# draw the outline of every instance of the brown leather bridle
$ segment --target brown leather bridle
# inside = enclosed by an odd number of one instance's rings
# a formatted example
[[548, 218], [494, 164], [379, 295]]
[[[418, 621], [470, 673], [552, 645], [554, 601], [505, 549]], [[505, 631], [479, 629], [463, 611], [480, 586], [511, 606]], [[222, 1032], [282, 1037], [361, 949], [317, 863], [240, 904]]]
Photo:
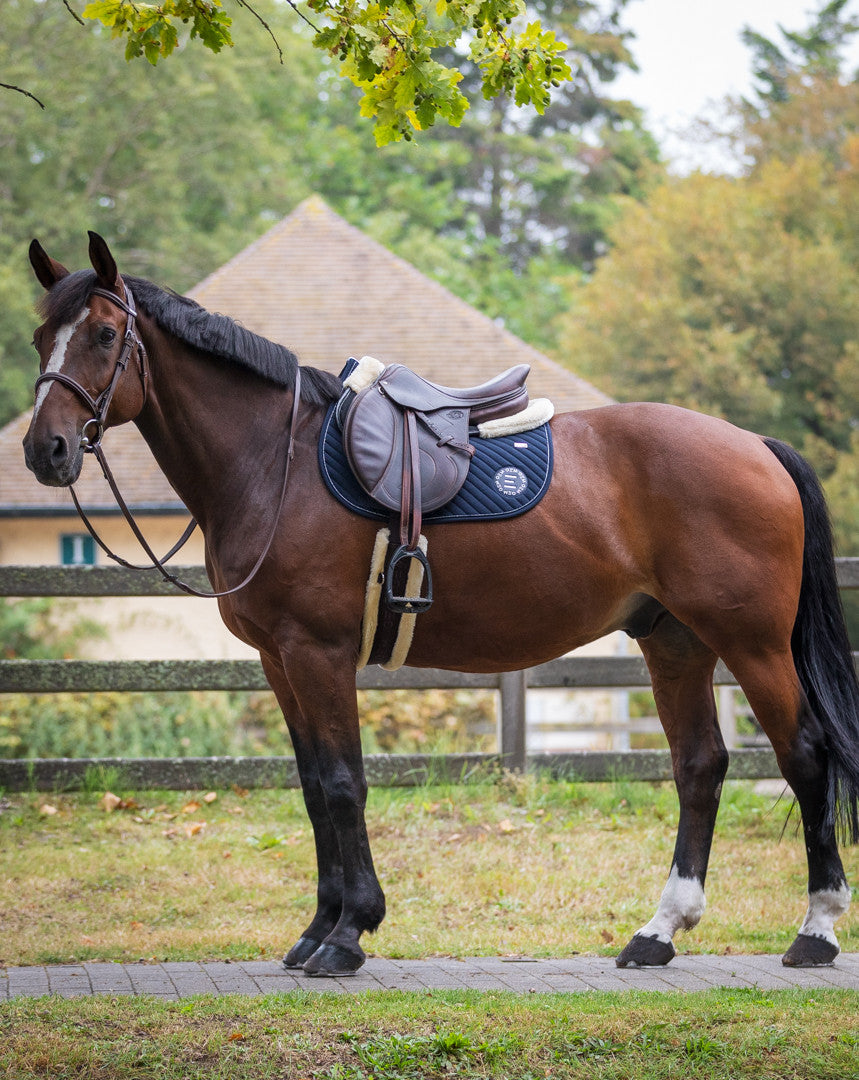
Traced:
[[[121, 376], [126, 371], [132, 353], [137, 349], [137, 364], [143, 391], [143, 406], [147, 397], [149, 374], [145, 347], [136, 332], [137, 315], [132, 295], [124, 282], [125, 299], [112, 292], [98, 287], [93, 289], [91, 294], [106, 298], [126, 313], [126, 325], [123, 344], [108, 386], [95, 398], [76, 380], [62, 371], [42, 373], [36, 380], [35, 389], [50, 381], [60, 382], [78, 395], [94, 415], [82, 427], [81, 442], [85, 451], [94, 452], [104, 434], [106, 417]], [[86, 433], [90, 425], [95, 425], [95, 435], [91, 438]]]
[[[63, 372], [45, 372], [35, 380], [35, 389], [50, 381], [60, 382], [78, 395], [94, 415], [84, 423], [81, 434], [81, 444], [85, 453], [92, 453], [96, 458], [120, 510], [151, 563], [146, 565], [133, 564], [114, 553], [100, 537], [80, 504], [73, 485], [68, 485], [76, 509], [91, 537], [110, 559], [129, 569], [138, 570], [157, 569], [165, 579], [187, 594], [203, 598], [216, 598], [232, 594], [247, 586], [255, 576], [270, 550], [285, 501], [290, 464], [294, 456], [294, 434], [297, 421], [301, 384], [300, 366], [296, 366], [293, 406], [291, 412], [286, 462], [280, 499], [268, 539], [253, 568], [239, 585], [220, 591], [201, 591], [189, 585], [167, 570], [165, 565], [184, 545], [197, 527], [197, 521], [192, 517], [182, 536], [169, 552], [160, 559], [154, 552], [141, 531], [119, 490], [101, 446], [108, 411], [121, 376], [126, 371], [132, 353], [137, 349], [137, 364], [143, 391], [143, 408], [146, 404], [149, 379], [149, 371], [146, 350], [136, 331], [137, 313], [131, 293], [123, 280], [125, 299], [110, 291], [96, 287], [91, 294], [106, 298], [126, 313], [126, 325], [123, 344], [108, 386], [95, 398], [77, 381]], [[95, 434], [92, 438], [86, 434], [89, 425], [95, 425]]]

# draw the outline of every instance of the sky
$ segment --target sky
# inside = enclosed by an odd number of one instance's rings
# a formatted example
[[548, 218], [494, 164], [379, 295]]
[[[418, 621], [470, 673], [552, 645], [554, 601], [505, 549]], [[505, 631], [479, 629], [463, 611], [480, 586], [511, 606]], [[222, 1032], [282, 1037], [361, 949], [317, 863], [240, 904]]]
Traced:
[[[626, 97], [645, 109], [649, 129], [655, 134], [674, 172], [688, 172], [695, 168], [722, 169], [731, 164], [717, 150], [695, 141], [691, 128], [695, 119], [703, 114], [713, 114], [727, 95], [749, 95], [752, 86], [751, 53], [739, 39], [744, 25], [780, 42], [779, 25], [790, 31], [805, 30], [811, 21], [810, 14], [821, 10], [825, 0], [630, 0], [622, 24], [637, 34], [631, 47], [641, 72], [625, 74], [611, 85], [611, 96]], [[859, 42], [844, 56], [850, 66], [859, 67]], [[859, 0], [848, 5], [848, 12], [859, 13]]]

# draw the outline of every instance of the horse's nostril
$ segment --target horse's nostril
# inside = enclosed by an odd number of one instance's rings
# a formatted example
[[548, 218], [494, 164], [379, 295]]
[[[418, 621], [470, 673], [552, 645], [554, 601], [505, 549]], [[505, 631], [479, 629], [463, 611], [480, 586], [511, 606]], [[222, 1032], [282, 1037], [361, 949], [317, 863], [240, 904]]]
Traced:
[[64, 463], [68, 456], [68, 445], [66, 439], [62, 436], [55, 436], [53, 440], [51, 455], [52, 464], [58, 466]]

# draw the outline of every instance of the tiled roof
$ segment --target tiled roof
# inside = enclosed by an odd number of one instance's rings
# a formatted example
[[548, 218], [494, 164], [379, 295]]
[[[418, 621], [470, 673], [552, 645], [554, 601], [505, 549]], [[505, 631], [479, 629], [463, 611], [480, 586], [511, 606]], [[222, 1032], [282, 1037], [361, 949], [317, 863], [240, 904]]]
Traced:
[[532, 397], [549, 397], [560, 412], [609, 404], [609, 397], [509, 332], [342, 219], [320, 197], [312, 196], [263, 236], [199, 284], [189, 293], [207, 309], [230, 315], [251, 330], [293, 349], [303, 363], [338, 373], [348, 357], [369, 354], [386, 363], [403, 362], [428, 379], [453, 387], [482, 383], [515, 363], [530, 363], [529, 387]]
[[[384, 362], [404, 362], [430, 380], [454, 387], [482, 383], [513, 364], [530, 363], [529, 389], [532, 397], [549, 397], [560, 412], [609, 404], [606, 395], [505, 330], [338, 216], [319, 197], [311, 197], [255, 242], [189, 292], [207, 309], [229, 315], [250, 329], [293, 349], [303, 363], [338, 373], [349, 356], [373, 355]], [[107, 433], [104, 446], [121, 491], [131, 507], [182, 507], [133, 424]], [[0, 512], [74, 512], [68, 491], [39, 485], [24, 466], [21, 442], [30, 420], [27, 413], [0, 430]], [[76, 489], [85, 508], [113, 508], [114, 501], [95, 461], [88, 460]]]
[[[166, 512], [183, 510], [183, 505], [156, 463], [147, 445], [134, 425], [128, 424], [106, 433], [103, 445], [112, 471], [125, 500], [134, 509], [159, 509]], [[42, 486], [26, 468], [21, 444], [29, 424], [30, 412], [18, 417], [0, 430], [0, 515], [28, 512], [39, 513], [76, 514], [68, 489]], [[116, 503], [96, 461], [90, 456], [86, 461], [75, 491], [84, 508], [95, 511], [116, 508]]]

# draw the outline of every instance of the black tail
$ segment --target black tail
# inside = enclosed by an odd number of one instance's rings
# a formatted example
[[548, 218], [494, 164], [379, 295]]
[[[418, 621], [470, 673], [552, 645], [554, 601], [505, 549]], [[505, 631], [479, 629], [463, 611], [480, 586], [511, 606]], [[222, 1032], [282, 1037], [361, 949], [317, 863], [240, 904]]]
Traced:
[[818, 477], [807, 461], [788, 444], [767, 437], [764, 442], [792, 478], [800, 494], [805, 520], [805, 539], [802, 582], [798, 610], [791, 641], [793, 656], [801, 684], [811, 707], [824, 729], [829, 753], [829, 782], [827, 798], [827, 822], [835, 826], [843, 837], [854, 843], [859, 842], [859, 687], [836, 580], [833, 539], [828, 510]]

